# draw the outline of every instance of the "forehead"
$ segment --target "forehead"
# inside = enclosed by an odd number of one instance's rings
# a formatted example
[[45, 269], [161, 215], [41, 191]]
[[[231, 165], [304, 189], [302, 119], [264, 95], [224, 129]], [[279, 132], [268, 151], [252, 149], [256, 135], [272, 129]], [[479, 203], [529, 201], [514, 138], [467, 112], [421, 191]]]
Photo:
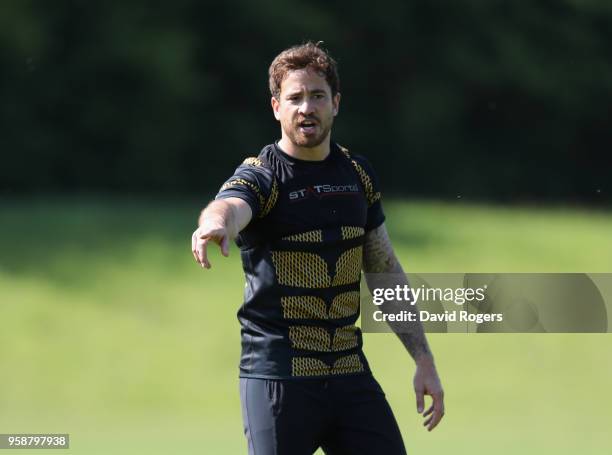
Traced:
[[331, 92], [331, 89], [324, 76], [310, 69], [291, 70], [287, 73], [281, 84], [281, 93], [288, 92], [294, 92], [309, 91], [322, 90], [327, 92]]

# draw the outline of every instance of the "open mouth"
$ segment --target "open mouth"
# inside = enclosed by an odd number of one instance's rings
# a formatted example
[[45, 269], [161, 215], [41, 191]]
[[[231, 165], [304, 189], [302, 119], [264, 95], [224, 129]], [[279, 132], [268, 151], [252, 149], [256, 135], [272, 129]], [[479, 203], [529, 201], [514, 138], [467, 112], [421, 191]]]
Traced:
[[315, 121], [311, 120], [305, 120], [298, 123], [298, 126], [300, 130], [301, 131], [305, 134], [311, 134], [315, 132], [317, 124]]

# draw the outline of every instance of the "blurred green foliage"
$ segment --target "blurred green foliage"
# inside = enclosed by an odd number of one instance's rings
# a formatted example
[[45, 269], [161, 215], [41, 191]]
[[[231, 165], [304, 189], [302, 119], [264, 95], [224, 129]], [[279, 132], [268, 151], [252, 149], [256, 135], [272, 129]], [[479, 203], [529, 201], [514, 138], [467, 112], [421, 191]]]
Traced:
[[[0, 427], [3, 433], [70, 432], [72, 454], [246, 454], [246, 444], [242, 432], [238, 386], [240, 335], [236, 313], [242, 302], [244, 279], [235, 245], [226, 259], [214, 247], [211, 251], [212, 270], [201, 270], [189, 252], [197, 200], [81, 198], [10, 199], [0, 212], [0, 366]], [[608, 334], [429, 334], [446, 393], [447, 416], [435, 432], [426, 433], [416, 412], [411, 380], [415, 364], [392, 334], [365, 334], [364, 347], [373, 371], [384, 388], [404, 434], [409, 453], [498, 454], [608, 454], [610, 442], [612, 362], [608, 362], [612, 339]], [[561, 209], [496, 208], [474, 205], [386, 201], [387, 223], [397, 253], [406, 270], [418, 272], [513, 272], [610, 272], [612, 264], [611, 214]]]
[[278, 126], [270, 113], [266, 67], [281, 49], [307, 39], [322, 40], [339, 62], [343, 99], [334, 138], [354, 151], [366, 154], [374, 162], [387, 193], [509, 201], [541, 199], [569, 202], [610, 202], [612, 198], [609, 175], [612, 140], [612, 4], [605, 0], [464, 1], [438, 0], [389, 0], [382, 2], [239, 0], [225, 2], [188, 0], [161, 2], [3, 0], [0, 15], [0, 111], [2, 164], [0, 168], [0, 193], [88, 190], [146, 192], [202, 193], [218, 187], [239, 162], [279, 136]]

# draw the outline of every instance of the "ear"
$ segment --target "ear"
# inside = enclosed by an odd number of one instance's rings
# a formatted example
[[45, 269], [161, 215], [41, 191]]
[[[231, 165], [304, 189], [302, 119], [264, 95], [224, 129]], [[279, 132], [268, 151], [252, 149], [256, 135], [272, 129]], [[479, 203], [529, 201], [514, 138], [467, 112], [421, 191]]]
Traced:
[[271, 99], [271, 104], [273, 111], [274, 116], [276, 119], [276, 120], [280, 121], [280, 117], [279, 110], [280, 104], [278, 100], [273, 96]]
[[338, 115], [339, 109], [340, 100], [341, 96], [340, 93], [336, 93], [332, 100], [333, 106], [333, 111], [334, 117]]

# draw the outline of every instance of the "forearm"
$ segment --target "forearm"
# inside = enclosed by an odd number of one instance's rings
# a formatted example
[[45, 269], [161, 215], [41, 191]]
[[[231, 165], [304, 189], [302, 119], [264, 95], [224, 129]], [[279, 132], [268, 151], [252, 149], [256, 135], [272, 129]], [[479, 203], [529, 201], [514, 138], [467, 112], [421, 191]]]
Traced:
[[230, 238], [233, 239], [237, 236], [240, 230], [238, 224], [236, 207], [225, 199], [218, 199], [220, 200], [215, 200], [208, 204], [208, 206], [202, 210], [198, 220], [198, 226], [202, 226], [204, 222], [218, 224], [225, 227]]
[[[408, 281], [400, 263], [394, 253], [384, 225], [367, 234], [364, 252], [364, 270], [368, 287], [373, 293], [373, 289], [402, 287], [408, 285]], [[397, 313], [401, 310], [409, 311], [415, 315], [410, 322], [388, 322], [390, 327], [398, 337], [413, 358], [418, 363], [433, 363], [433, 358], [421, 323], [418, 317], [416, 306], [404, 301], [387, 301], [380, 306], [381, 311], [388, 313]]]
[[[387, 314], [391, 313], [396, 314], [402, 310], [414, 314], [413, 320], [404, 322], [390, 321], [387, 322], [390, 327], [416, 362], [432, 362], [433, 358], [421, 323], [418, 317], [416, 305], [412, 305], [408, 302], [403, 301], [391, 300], [380, 305], [380, 310]], [[375, 289], [383, 289], [408, 286], [408, 281], [401, 266], [395, 257], [389, 263], [389, 268], [372, 273], [366, 272], [366, 281], [371, 293]]]

